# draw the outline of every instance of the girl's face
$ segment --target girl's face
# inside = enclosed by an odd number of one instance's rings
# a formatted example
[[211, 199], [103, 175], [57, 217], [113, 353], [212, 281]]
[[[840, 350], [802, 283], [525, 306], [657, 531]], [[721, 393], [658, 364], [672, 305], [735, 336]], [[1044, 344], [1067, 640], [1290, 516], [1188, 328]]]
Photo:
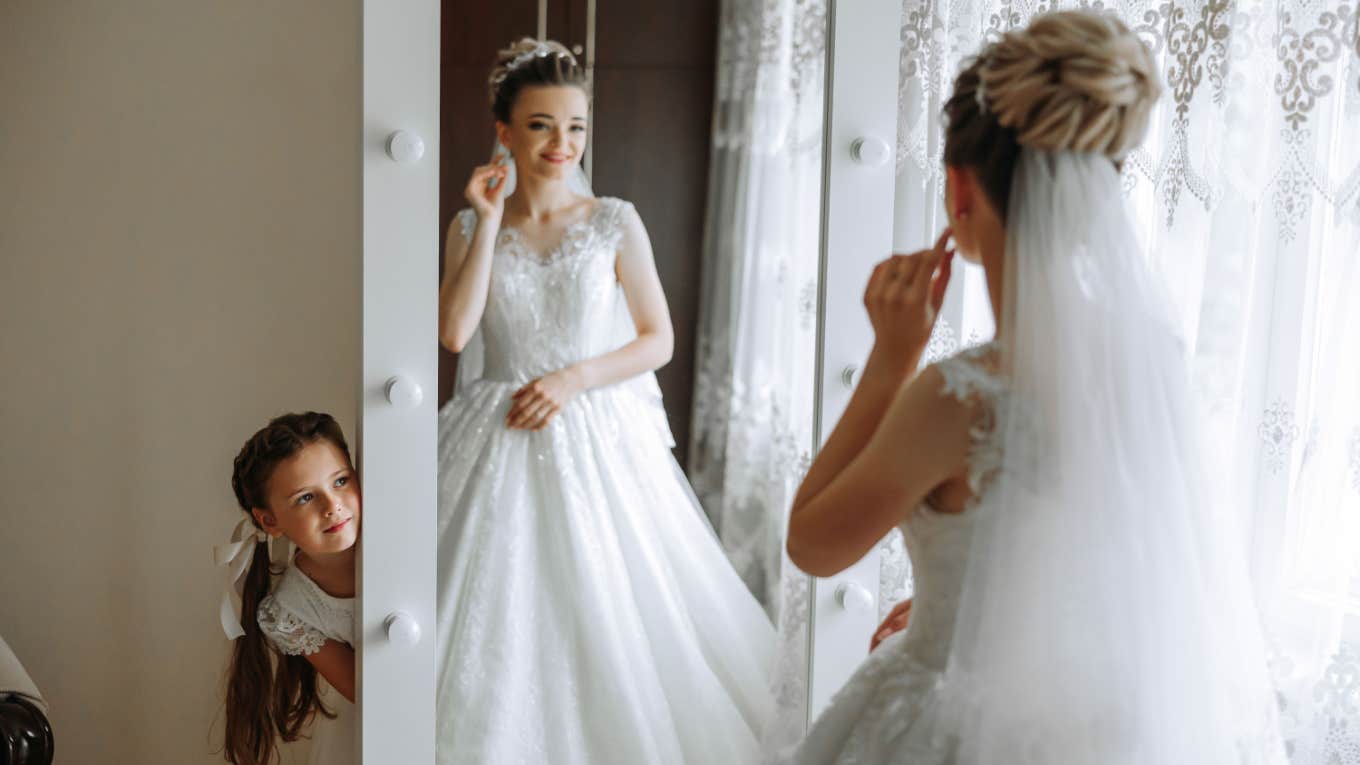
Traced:
[[350, 550], [357, 540], [360, 521], [361, 500], [357, 477], [344, 452], [326, 440], [317, 440], [277, 465], [267, 484], [268, 509], [254, 509], [252, 513], [265, 531], [273, 536], [285, 536], [311, 558]]
[[548, 180], [565, 180], [579, 163], [585, 149], [587, 128], [588, 100], [582, 89], [570, 86], [538, 86], [522, 89], [511, 111], [511, 124], [496, 122], [498, 138], [508, 148], [516, 163], [518, 177], [532, 176]]

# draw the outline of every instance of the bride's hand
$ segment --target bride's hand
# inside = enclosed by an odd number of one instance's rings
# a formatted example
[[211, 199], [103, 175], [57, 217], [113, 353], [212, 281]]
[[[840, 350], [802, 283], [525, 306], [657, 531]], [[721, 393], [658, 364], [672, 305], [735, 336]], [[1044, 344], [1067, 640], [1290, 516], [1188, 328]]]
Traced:
[[874, 354], [905, 373], [910, 372], [928, 343], [949, 282], [954, 252], [945, 248], [953, 231], [947, 228], [941, 235], [933, 248], [906, 255], [894, 255], [876, 266], [867, 285], [864, 300], [875, 335]]
[[507, 428], [514, 429], [542, 430], [566, 404], [580, 393], [583, 387], [577, 374], [568, 369], [554, 372], [527, 384], [512, 395], [512, 404], [506, 420]]
[[[478, 215], [479, 220], [489, 220], [498, 223], [503, 215], [504, 205], [503, 194], [509, 167], [505, 164], [506, 160], [503, 156], [492, 163], [475, 168], [465, 189], [465, 197]], [[490, 184], [495, 180], [494, 187]]]
[[875, 632], [871, 640], [870, 651], [874, 650], [888, 637], [897, 632], [904, 630], [907, 626], [909, 619], [912, 600], [908, 599], [896, 604]]

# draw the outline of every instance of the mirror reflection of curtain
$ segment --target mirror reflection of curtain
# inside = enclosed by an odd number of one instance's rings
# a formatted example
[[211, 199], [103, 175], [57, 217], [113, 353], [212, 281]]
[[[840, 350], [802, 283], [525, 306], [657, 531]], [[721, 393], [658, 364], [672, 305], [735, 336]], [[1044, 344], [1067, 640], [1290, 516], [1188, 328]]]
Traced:
[[826, 0], [724, 0], [721, 5], [717, 82], [705, 241], [689, 475], [733, 566], [782, 629], [777, 693], [794, 735], [801, 734], [806, 693], [807, 578], [785, 561], [783, 539], [787, 511], [810, 459], [814, 400], [826, 24]]
[[[1177, 303], [1207, 415], [1207, 434], [1222, 462], [1221, 474], [1249, 528], [1252, 570], [1267, 628], [1292, 762], [1298, 765], [1360, 764], [1360, 298], [1360, 6], [1352, 0], [1134, 0], [1123, 3], [909, 0], [903, 4], [896, 234], [898, 246], [923, 246], [943, 227], [940, 108], [962, 60], [988, 41], [1044, 11], [1100, 5], [1137, 31], [1160, 59], [1167, 90], [1147, 142], [1125, 165], [1124, 178], [1149, 260], [1166, 275]], [[931, 350], [939, 355], [990, 335], [984, 287], [972, 268], [952, 292]], [[905, 558], [883, 555], [884, 592], [899, 600], [911, 591]]]

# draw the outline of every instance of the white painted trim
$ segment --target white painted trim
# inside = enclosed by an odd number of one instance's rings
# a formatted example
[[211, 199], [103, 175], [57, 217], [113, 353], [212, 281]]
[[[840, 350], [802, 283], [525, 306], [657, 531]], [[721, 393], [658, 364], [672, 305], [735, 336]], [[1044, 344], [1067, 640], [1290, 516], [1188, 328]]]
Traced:
[[[362, 763], [434, 764], [435, 688], [437, 301], [438, 276], [440, 3], [436, 0], [363, 0], [362, 49], [363, 54], [362, 195], [363, 297], [362, 394], [358, 447], [364, 502], [363, 534], [359, 568], [357, 698], [361, 722], [358, 733]], [[399, 128], [421, 137], [425, 147], [424, 157], [408, 165], [392, 161], [384, 151], [388, 136]], [[384, 624], [390, 613], [404, 610], [418, 622], [423, 636], [415, 646], [398, 646], [387, 641]], [[403, 409], [386, 402], [386, 382], [395, 375], [406, 378], [423, 389], [423, 401]]]
[[[849, 401], [851, 391], [841, 383], [841, 370], [850, 365], [862, 366], [874, 338], [862, 305], [862, 294], [873, 265], [892, 253], [895, 182], [893, 161], [870, 168], [853, 160], [850, 147], [857, 138], [878, 137], [892, 147], [896, 141], [900, 3], [895, 0], [828, 0], [827, 120], [824, 134], [823, 239], [820, 288], [815, 438], [819, 445], [824, 442]], [[879, 555], [876, 550], [836, 577], [813, 581], [808, 712], [814, 719], [866, 655], [870, 636], [877, 623], [876, 611], [854, 612], [842, 609], [834, 595], [837, 586], [851, 581], [865, 588], [877, 603], [879, 584]]]

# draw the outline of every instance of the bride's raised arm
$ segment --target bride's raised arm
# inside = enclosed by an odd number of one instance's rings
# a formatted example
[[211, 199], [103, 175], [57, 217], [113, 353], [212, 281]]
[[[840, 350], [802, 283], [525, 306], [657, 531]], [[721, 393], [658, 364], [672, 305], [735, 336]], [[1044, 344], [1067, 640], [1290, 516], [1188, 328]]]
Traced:
[[[791, 511], [786, 547], [792, 562], [805, 572], [820, 577], [831, 576], [854, 564], [905, 517], [906, 512], [920, 504], [935, 487], [964, 471], [971, 444], [969, 430], [978, 415], [975, 404], [944, 395], [943, 375], [932, 365], [899, 389], [878, 424], [848, 421], [850, 410], [837, 428], [847, 452], [859, 440], [861, 447], [838, 470], [828, 465], [820, 476], [808, 475]], [[871, 381], [868, 369], [860, 386], [866, 399], [883, 396], [888, 380]], [[809, 487], [809, 481], [819, 479], [820, 486]], [[833, 458], [837, 455], [824, 449], [821, 454]]]
[[834, 575], [856, 562], [939, 484], [964, 469], [970, 445], [969, 430], [978, 413], [974, 404], [941, 395], [944, 377], [933, 366], [911, 378], [927, 343], [949, 279], [952, 254], [944, 249], [951, 233], [946, 230], [932, 250], [885, 260], [876, 268], [866, 289], [865, 304], [877, 336], [862, 378], [846, 410], [802, 482], [790, 514], [787, 548], [791, 560], [803, 571], [820, 577]]
[[439, 290], [439, 336], [441, 344], [451, 352], [461, 353], [478, 326], [485, 308], [491, 273], [493, 252], [504, 208], [502, 194], [507, 174], [507, 167], [502, 162], [478, 167], [473, 172], [465, 192], [467, 199], [473, 204], [476, 220], [469, 232], [461, 212], [450, 223], [446, 236], [445, 267]]

